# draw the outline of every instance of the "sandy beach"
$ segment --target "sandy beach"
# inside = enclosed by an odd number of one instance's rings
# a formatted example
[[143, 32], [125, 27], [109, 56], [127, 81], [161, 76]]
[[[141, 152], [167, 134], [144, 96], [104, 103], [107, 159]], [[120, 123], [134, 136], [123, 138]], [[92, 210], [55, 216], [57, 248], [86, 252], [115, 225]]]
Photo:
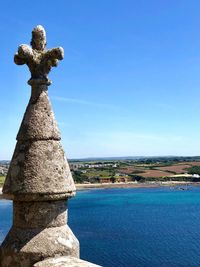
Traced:
[[[109, 188], [153, 188], [165, 186], [178, 186], [187, 185], [200, 186], [200, 183], [196, 182], [190, 183], [192, 182], [182, 182], [176, 181], [170, 182], [172, 181], [168, 181], [166, 182], [148, 183], [137, 183], [133, 182], [125, 183], [102, 183], [84, 184], [75, 184], [77, 190], [96, 189], [100, 189], [100, 188], [104, 189]], [[0, 187], [0, 195], [2, 195], [2, 187]]]
[[132, 182], [126, 183], [103, 183], [85, 184], [76, 184], [77, 191], [78, 190], [90, 189], [101, 188], [154, 188], [164, 186], [169, 186], [188, 185], [193, 185], [197, 186], [200, 185], [200, 183], [182, 182], [177, 181], [171, 182], [173, 181], [167, 181], [167, 182], [141, 183]]
[[131, 188], [148, 187], [157, 187], [160, 185], [158, 184], [137, 183], [94, 183], [92, 184], [76, 184], [76, 189], [79, 190], [89, 189], [108, 188]]

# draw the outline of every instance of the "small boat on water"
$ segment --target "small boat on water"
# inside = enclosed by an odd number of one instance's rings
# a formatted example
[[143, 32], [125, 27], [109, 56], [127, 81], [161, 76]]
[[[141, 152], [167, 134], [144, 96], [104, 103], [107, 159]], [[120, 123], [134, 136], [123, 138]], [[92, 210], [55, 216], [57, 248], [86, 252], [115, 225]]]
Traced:
[[182, 191], [186, 190], [189, 190], [190, 188], [189, 189], [188, 184], [184, 185], [186, 186], [180, 186], [176, 189], [179, 190], [184, 190]]
[[189, 184], [184, 185], [178, 186], [179, 185], [170, 187], [171, 191], [172, 189], [175, 190], [183, 190], [181, 191], [189, 190], [190, 189]]
[[179, 188], [177, 189], [179, 190], [188, 190], [188, 188], [181, 187]]

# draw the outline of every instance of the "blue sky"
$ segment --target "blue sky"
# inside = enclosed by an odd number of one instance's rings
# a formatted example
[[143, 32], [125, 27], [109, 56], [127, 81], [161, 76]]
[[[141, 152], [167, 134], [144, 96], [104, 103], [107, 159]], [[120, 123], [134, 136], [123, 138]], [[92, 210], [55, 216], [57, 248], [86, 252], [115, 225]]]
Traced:
[[63, 46], [65, 50], [65, 59], [59, 63], [58, 68], [54, 68], [48, 77], [54, 82], [49, 88], [49, 94], [62, 136], [62, 143], [68, 157], [73, 158], [103, 156], [174, 155], [200, 155], [200, 0], [188, 0], [103, 0], [19, 1], [6, 0], [1, 3], [0, 32], [1, 37], [0, 64], [0, 91], [1, 95], [0, 114], [1, 129], [0, 134], [0, 159], [10, 159], [15, 146], [15, 138], [30, 95], [30, 87], [26, 84], [30, 76], [27, 66], [18, 66], [13, 63], [13, 56], [20, 44], [30, 42], [32, 28], [39, 24], [43, 25], [47, 32], [48, 48]]

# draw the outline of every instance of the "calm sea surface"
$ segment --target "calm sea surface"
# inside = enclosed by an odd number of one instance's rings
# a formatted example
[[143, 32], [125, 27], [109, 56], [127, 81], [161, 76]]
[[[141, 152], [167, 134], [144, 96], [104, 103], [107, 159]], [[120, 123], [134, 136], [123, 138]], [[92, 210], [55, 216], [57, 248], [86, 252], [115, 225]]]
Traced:
[[[69, 225], [81, 243], [81, 258], [88, 260], [106, 267], [118, 267], [122, 266], [126, 267], [137, 266], [160, 267], [164, 266], [168, 267], [175, 266], [173, 267], [183, 266], [187, 267], [200, 266], [200, 187], [193, 187], [186, 191], [176, 190], [168, 188], [112, 189], [102, 189], [78, 192], [77, 196], [69, 202]], [[11, 225], [12, 202], [6, 201], [0, 201], [0, 242], [2, 241]]]

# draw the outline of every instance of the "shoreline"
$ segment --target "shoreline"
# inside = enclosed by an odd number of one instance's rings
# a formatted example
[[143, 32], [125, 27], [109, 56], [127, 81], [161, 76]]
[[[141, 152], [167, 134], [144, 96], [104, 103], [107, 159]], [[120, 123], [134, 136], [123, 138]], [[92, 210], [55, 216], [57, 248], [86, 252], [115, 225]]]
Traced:
[[75, 184], [77, 191], [81, 190], [92, 189], [98, 189], [115, 188], [156, 188], [168, 186], [171, 187], [180, 186], [191, 185], [196, 186], [200, 186], [200, 182], [187, 182], [181, 181], [183, 182], [175, 181], [173, 182], [169, 181], [171, 182], [166, 182], [148, 183], [137, 183], [133, 182], [125, 183], [105, 183], [87, 184]]
[[93, 184], [75, 184], [77, 191], [88, 189], [98, 189], [115, 188], [138, 188], [147, 187], [152, 188], [159, 187], [159, 185], [158, 184], [136, 183], [95, 183]]
[[[78, 191], [90, 189], [99, 189], [118, 188], [152, 188], [167, 187], [184, 186], [189, 185], [196, 186], [200, 186], [200, 182], [187, 182], [181, 181], [183, 182], [176, 181], [172, 182], [166, 182], [148, 183], [137, 183], [133, 182], [125, 183], [103, 183], [85, 184], [75, 184], [77, 192]], [[0, 187], [0, 197], [2, 194], [2, 187]], [[1, 200], [1, 196], [0, 198]]]

